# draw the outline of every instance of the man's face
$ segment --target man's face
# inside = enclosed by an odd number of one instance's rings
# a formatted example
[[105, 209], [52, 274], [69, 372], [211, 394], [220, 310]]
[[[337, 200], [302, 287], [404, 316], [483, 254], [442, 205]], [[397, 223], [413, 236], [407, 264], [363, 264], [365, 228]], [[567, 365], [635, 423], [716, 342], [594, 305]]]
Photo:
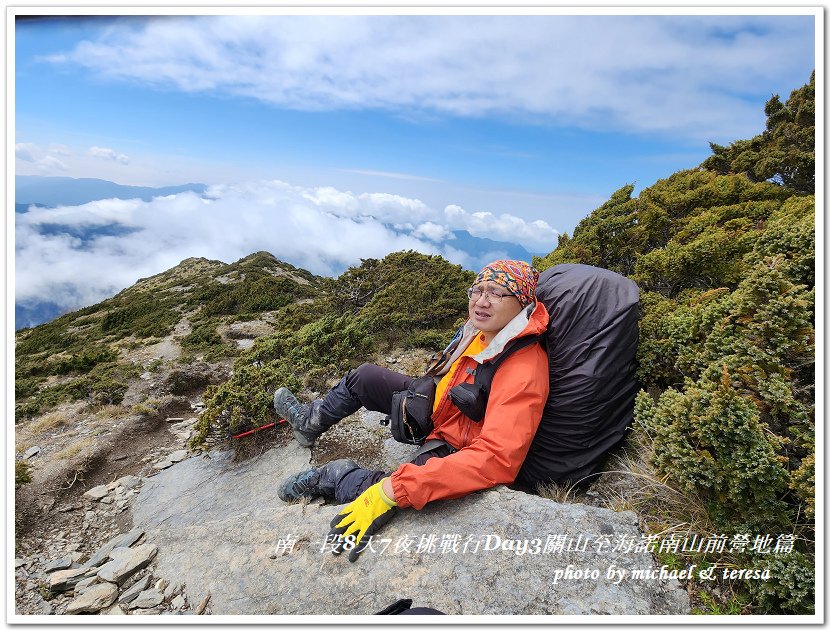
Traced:
[[[485, 341], [489, 342], [495, 335], [521, 311], [522, 307], [518, 299], [503, 287], [491, 281], [486, 281], [473, 286], [473, 294], [469, 300], [469, 318], [476, 327], [484, 333]], [[503, 296], [500, 300], [497, 296]]]

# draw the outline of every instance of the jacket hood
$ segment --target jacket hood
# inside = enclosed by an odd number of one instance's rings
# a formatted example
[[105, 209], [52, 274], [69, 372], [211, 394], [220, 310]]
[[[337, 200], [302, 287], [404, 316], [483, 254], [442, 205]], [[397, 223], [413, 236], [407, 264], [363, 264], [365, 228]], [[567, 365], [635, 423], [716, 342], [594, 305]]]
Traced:
[[514, 339], [529, 335], [537, 335], [545, 332], [549, 321], [549, 316], [543, 303], [537, 301], [527, 306], [514, 317], [491, 341], [486, 348], [472, 357], [476, 362], [481, 363], [495, 357], [503, 351], [507, 343]]

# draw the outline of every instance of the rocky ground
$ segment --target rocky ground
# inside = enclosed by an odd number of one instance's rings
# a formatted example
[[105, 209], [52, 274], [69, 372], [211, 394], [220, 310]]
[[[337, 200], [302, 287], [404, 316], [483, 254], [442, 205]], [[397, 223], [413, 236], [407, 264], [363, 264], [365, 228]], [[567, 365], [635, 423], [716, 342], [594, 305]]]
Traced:
[[[190, 457], [186, 443], [201, 406], [195, 401], [188, 414], [164, 418], [158, 429], [144, 439], [123, 443], [121, 449], [108, 452], [102, 466], [86, 474], [85, 479], [62, 492], [54, 492], [49, 500], [41, 505], [41, 512], [17, 539], [15, 551], [15, 591], [16, 613], [22, 615], [39, 615], [93, 613], [113, 615], [136, 614], [210, 614], [209, 599], [193, 600], [184, 584], [170, 582], [154, 571], [153, 563], [157, 550], [140, 529], [132, 529], [130, 507], [144, 480]], [[30, 450], [29, 457], [33, 460], [41, 455]], [[126, 449], [131, 449], [130, 457], [118, 452]], [[136, 474], [122, 473], [131, 468]]]
[[[16, 489], [15, 612], [20, 615], [98, 614], [109, 615], [178, 615], [211, 614], [210, 592], [190, 592], [185, 582], [165, 576], [158, 568], [158, 548], [142, 529], [134, 527], [131, 507], [146, 480], [197, 455], [188, 451], [186, 443], [203, 408], [202, 395], [205, 386], [227, 378], [231, 364], [212, 365], [197, 361], [189, 365], [177, 365], [178, 348], [169, 339], [151, 348], [139, 348], [133, 358], [148, 369], [131, 385], [122, 407], [91, 410], [79, 405], [65, 405], [39, 418], [16, 427], [16, 458], [31, 464], [33, 481]], [[379, 414], [357, 414], [322, 437], [308, 455], [313, 465], [341, 457], [353, 457], [366, 467], [389, 469], [407, 457], [379, 423]], [[234, 447], [234, 457], [242, 461], [289, 442], [292, 436], [285, 424], [237, 442], [221, 440], [223, 448]], [[624, 492], [625, 476], [609, 476], [586, 493], [570, 494], [563, 498], [610, 508]], [[427, 360], [424, 352], [408, 351], [375, 358], [378, 363], [403, 372], [418, 373]]]
[[[194, 455], [187, 448], [187, 441], [203, 407], [202, 394], [206, 386], [228, 378], [232, 361], [211, 365], [198, 360], [185, 366], [176, 362], [182, 352], [177, 342], [187, 331], [186, 321], [166, 340], [130, 351], [129, 359], [145, 368], [139, 379], [131, 383], [122, 405], [91, 409], [79, 403], [62, 405], [41, 416], [15, 427], [16, 460], [28, 462], [33, 480], [15, 489], [15, 612], [21, 615], [102, 614], [126, 615], [211, 614], [209, 593], [189, 594], [186, 585], [169, 581], [155, 570], [156, 548], [140, 529], [134, 530], [130, 508], [144, 481]], [[315, 451], [315, 463], [347, 455], [338, 452], [338, 444], [359, 449], [367, 465], [388, 465], [380, 455], [384, 441], [381, 427], [360, 431], [347, 422], [335, 435], [326, 437]], [[241, 460], [290, 441], [290, 432], [284, 425], [236, 442], [219, 439], [219, 445], [233, 448]], [[265, 320], [227, 328], [223, 335], [244, 347], [272, 329]], [[378, 362], [394, 369], [419, 371], [426, 360], [426, 353], [409, 351], [378, 358]]]

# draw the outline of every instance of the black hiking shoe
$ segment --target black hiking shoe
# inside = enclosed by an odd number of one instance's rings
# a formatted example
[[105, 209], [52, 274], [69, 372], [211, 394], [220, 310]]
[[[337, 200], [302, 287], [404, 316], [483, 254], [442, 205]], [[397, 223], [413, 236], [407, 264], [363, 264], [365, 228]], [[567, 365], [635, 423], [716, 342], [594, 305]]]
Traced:
[[349, 459], [338, 459], [316, 468], [309, 469], [290, 476], [281, 483], [278, 489], [278, 496], [282, 501], [290, 503], [299, 501], [303, 499], [312, 500], [318, 497], [329, 499], [335, 499], [335, 489], [337, 482], [349, 472], [360, 467], [357, 463]]
[[274, 395], [274, 408], [278, 418], [283, 418], [292, 426], [294, 437], [298, 443], [305, 447], [311, 447], [316, 439], [324, 431], [317, 431], [311, 428], [314, 418], [315, 404], [301, 404], [288, 389], [283, 387], [278, 389]]

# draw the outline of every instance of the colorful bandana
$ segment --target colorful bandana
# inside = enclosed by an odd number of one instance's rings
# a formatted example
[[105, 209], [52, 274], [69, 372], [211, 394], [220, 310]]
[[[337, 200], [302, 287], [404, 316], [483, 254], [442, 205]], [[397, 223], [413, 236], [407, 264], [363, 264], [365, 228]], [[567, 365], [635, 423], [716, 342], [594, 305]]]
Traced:
[[493, 282], [503, 287], [519, 299], [522, 306], [526, 306], [535, 301], [535, 290], [539, 275], [538, 271], [530, 265], [522, 261], [510, 260], [499, 260], [485, 266], [479, 274], [474, 284], [478, 284], [487, 281]]

